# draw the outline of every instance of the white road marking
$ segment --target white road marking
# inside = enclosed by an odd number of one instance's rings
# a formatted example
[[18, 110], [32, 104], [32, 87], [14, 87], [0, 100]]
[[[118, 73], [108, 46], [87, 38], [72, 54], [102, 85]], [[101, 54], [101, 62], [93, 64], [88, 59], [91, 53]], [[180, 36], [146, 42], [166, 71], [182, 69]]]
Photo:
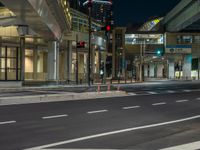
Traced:
[[124, 110], [131, 109], [141, 108], [139, 107], [141, 106], [129, 106], [127, 107], [123, 107]]
[[200, 149], [200, 141], [196, 142], [190, 143], [189, 144], [185, 144], [177, 146], [166, 148], [160, 150], [195, 150]]
[[166, 105], [166, 102], [162, 102], [160, 103], [156, 103], [152, 104], [153, 106]]
[[[118, 150], [116, 149], [81, 149], [83, 148], [79, 149], [59, 149], [61, 148], [57, 149], [45, 149], [47, 148], [43, 149], [44, 150]], [[41, 149], [40, 148], [40, 150], [41, 150]]]
[[78, 138], [74, 139], [67, 140], [59, 142], [54, 143], [41, 146], [30, 148], [25, 150], [38, 150], [46, 148], [55, 147], [55, 146], [67, 144], [72, 143], [83, 141], [96, 138], [103, 137], [107, 136], [112, 135], [118, 134], [126, 132], [130, 132], [143, 129], [152, 128], [162, 126], [174, 124], [184, 122], [193, 120], [198, 119], [200, 119], [200, 115], [196, 115], [196, 116], [185, 118], [177, 120], [176, 120], [165, 122], [154, 124], [147, 125], [136, 127], [130, 128], [119, 130], [108, 132], [92, 135]]
[[196, 100], [200, 100], [200, 98], [196, 98]]
[[176, 103], [180, 103], [187, 102], [190, 100], [177, 100]]
[[42, 117], [42, 119], [51, 119], [56, 118], [67, 117], [69, 115], [65, 114], [60, 115], [48, 116]]
[[16, 121], [7, 121], [3, 122], [0, 122], [0, 125], [9, 124], [16, 123]]
[[156, 92], [150, 91], [147, 93], [152, 94], [159, 94]]
[[134, 96], [138, 94], [135, 93], [128, 93], [128, 95]]
[[107, 112], [109, 110], [99, 110], [95, 111], [90, 111], [86, 113], [91, 114], [100, 113]]
[[169, 90], [166, 91], [169, 93], [175, 93], [175, 91]]
[[191, 92], [193, 90], [189, 90], [188, 91], [187, 89], [182, 91], [186, 92]]

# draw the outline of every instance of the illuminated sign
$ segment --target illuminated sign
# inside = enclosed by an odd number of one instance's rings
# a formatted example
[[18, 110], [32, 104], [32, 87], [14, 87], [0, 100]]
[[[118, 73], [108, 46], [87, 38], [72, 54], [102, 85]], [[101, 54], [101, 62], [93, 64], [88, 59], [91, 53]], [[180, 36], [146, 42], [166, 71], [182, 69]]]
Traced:
[[190, 45], [167, 45], [165, 49], [165, 53], [172, 54], [190, 54], [192, 51], [192, 46]]

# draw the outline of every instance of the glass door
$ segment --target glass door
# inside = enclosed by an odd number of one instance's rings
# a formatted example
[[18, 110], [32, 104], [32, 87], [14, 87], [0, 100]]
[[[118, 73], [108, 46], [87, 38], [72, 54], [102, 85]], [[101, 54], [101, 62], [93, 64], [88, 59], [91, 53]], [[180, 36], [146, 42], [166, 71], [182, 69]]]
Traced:
[[20, 57], [19, 48], [17, 47], [9, 47], [5, 46], [0, 49], [0, 80], [11, 81], [16, 81], [20, 80]]

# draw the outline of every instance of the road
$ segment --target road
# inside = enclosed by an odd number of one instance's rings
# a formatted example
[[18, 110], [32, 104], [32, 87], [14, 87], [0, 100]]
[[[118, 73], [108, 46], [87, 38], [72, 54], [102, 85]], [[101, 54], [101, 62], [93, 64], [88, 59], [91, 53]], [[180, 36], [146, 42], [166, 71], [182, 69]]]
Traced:
[[0, 149], [5, 150], [36, 149], [111, 149], [125, 149], [148, 150], [162, 149], [174, 146], [181, 146], [185, 144], [190, 147], [196, 145], [200, 146], [200, 88], [197, 83], [179, 84], [149, 84], [143, 87], [129, 86], [120, 87], [128, 92], [129, 96], [125, 97], [99, 99], [49, 103], [3, 106], [0, 107]]

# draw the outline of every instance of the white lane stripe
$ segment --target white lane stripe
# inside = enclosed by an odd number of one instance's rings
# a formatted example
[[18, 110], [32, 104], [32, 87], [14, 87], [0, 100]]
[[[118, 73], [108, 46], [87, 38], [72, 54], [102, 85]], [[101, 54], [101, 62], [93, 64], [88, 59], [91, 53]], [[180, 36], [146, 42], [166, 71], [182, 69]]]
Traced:
[[175, 91], [169, 90], [167, 90], [167, 93], [175, 93]]
[[91, 114], [100, 113], [107, 112], [109, 110], [99, 110], [95, 111], [90, 111], [86, 113]]
[[177, 100], [176, 103], [180, 103], [187, 102], [190, 100]]
[[9, 124], [16, 123], [16, 121], [7, 121], [3, 122], [0, 122], [0, 125]]
[[200, 98], [196, 98], [196, 100], [200, 100]]
[[188, 91], [187, 89], [182, 91], [186, 92], [191, 92], [193, 90], [189, 90]]
[[189, 144], [185, 144], [177, 146], [166, 148], [160, 150], [195, 150], [200, 149], [200, 141], [196, 142], [190, 143]]
[[167, 103], [165, 102], [160, 102], [162, 103], [157, 103], [151, 104], [154, 106], [165, 105]]
[[51, 119], [56, 118], [67, 117], [69, 115], [66, 114], [62, 114], [64, 115], [60, 115], [48, 116], [42, 117], [42, 119]]
[[[59, 149], [47, 149], [45, 148], [45, 149], [42, 149], [42, 150], [117, 150], [117, 149], [82, 149], [82, 148], [81, 149], [61, 149], [59, 148]], [[41, 149], [40, 149], [41, 150]], [[119, 149], [118, 150], [119, 150]]]
[[156, 92], [150, 91], [147, 93], [152, 94], [159, 94]]
[[126, 106], [128, 107], [123, 107], [124, 110], [130, 109], [134, 109], [142, 107], [140, 106]]
[[176, 120], [165, 122], [154, 124], [147, 125], [136, 127], [130, 128], [119, 130], [108, 132], [92, 135], [78, 138], [74, 139], [72, 139], [64, 141], [54, 143], [41, 146], [35, 147], [28, 149], [25, 150], [35, 150], [42, 149], [50, 147], [54, 147], [60, 145], [72, 143], [83, 141], [96, 138], [103, 137], [107, 136], [121, 133], [134, 131], [144, 129], [156, 127], [162, 126], [169, 125], [177, 123], [179, 123], [192, 120], [196, 119], [200, 119], [200, 115], [195, 116], [191, 117], [190, 117], [177, 120]]
[[138, 94], [135, 93], [128, 93], [128, 95], [134, 96]]

